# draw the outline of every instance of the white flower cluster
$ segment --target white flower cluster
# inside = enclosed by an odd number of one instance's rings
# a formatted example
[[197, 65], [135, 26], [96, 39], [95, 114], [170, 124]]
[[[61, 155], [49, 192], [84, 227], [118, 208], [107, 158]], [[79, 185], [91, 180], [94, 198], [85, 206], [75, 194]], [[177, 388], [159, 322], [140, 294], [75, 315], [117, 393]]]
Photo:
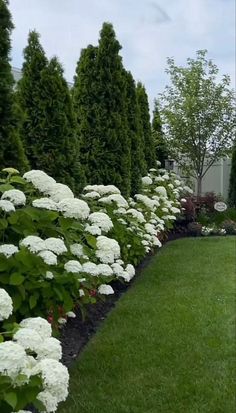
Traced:
[[95, 212], [91, 214], [90, 214], [88, 218], [89, 221], [99, 227], [101, 230], [102, 231], [106, 233], [110, 231], [113, 227], [113, 225], [112, 221], [109, 216], [105, 213], [101, 212]]
[[97, 248], [96, 255], [102, 263], [109, 264], [110, 264], [114, 263], [115, 259], [121, 258], [120, 257], [120, 247], [117, 241], [113, 239], [108, 238], [104, 236], [99, 236], [97, 239]]
[[50, 261], [51, 263], [48, 265], [57, 265], [52, 263], [52, 261], [56, 261], [56, 257], [55, 254], [60, 255], [66, 252], [67, 252], [67, 247], [65, 245], [63, 240], [59, 238], [50, 237], [45, 240], [37, 236], [28, 236], [21, 240], [20, 245], [21, 246], [28, 248], [32, 253], [36, 253], [43, 258], [45, 262]]
[[[51, 413], [56, 412], [59, 402], [64, 401], [68, 394], [69, 375], [66, 367], [59, 362], [62, 356], [61, 344], [57, 339], [51, 336], [51, 325], [44, 319], [38, 317], [25, 319], [20, 323], [18, 331], [13, 336], [13, 341], [7, 341], [0, 344], [0, 375], [7, 376], [12, 380], [12, 385], [16, 387], [23, 384], [27, 384], [31, 377], [37, 375], [42, 377], [43, 389], [37, 397], [44, 405], [46, 413]], [[17, 382], [18, 376], [25, 377], [24, 381]], [[33, 357], [31, 354], [35, 354]]]
[[0, 288], [0, 321], [1, 321], [8, 318], [12, 313], [13, 309], [13, 305], [11, 297], [9, 295], [5, 289]]
[[10, 257], [19, 251], [18, 247], [14, 246], [16, 245], [10, 244], [4, 244], [0, 245], [0, 254], [2, 254], [6, 257], [8, 258]]
[[18, 206], [25, 205], [26, 201], [26, 197], [24, 193], [24, 192], [21, 191], [16, 189], [10, 189], [12, 190], [5, 191], [2, 196], [1, 199], [4, 200], [8, 200], [12, 202], [14, 206]]

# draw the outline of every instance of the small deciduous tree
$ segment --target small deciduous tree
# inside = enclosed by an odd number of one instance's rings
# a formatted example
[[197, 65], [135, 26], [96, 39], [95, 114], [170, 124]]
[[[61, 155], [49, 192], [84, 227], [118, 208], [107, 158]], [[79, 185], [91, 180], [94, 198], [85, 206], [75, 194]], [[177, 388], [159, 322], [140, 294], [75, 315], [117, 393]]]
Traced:
[[230, 175], [229, 194], [229, 199], [228, 199], [230, 206], [235, 207], [236, 209], [236, 142], [234, 145], [232, 157], [231, 171]]
[[19, 123], [20, 119], [15, 102], [13, 85], [14, 87], [14, 82], [11, 70], [10, 59], [10, 51], [11, 49], [10, 36], [13, 26], [7, 0], [0, 0], [0, 168], [7, 167], [14, 167], [22, 171], [26, 170], [28, 165], [21, 140], [19, 134]]
[[180, 67], [176, 65], [173, 58], [168, 58], [168, 67], [166, 71], [170, 76], [171, 85], [167, 86], [160, 99], [161, 113], [170, 150], [174, 159], [178, 162], [179, 166], [190, 176], [197, 179], [197, 190], [199, 196], [202, 190], [202, 179], [214, 162], [227, 154], [232, 145], [232, 141], [235, 128], [234, 105], [234, 95], [233, 91], [230, 87], [230, 80], [229, 76], [224, 75], [221, 81], [216, 80], [219, 70], [211, 60], [207, 60], [207, 50], [201, 50], [197, 52], [196, 59], [187, 59], [187, 67]]

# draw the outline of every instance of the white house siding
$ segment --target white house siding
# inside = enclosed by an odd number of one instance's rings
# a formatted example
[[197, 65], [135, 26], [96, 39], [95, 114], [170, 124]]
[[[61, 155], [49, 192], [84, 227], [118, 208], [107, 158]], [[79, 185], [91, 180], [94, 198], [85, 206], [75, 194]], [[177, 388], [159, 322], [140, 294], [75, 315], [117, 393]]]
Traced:
[[[221, 159], [213, 164], [209, 169], [204, 177], [202, 181], [202, 193], [204, 194], [208, 192], [214, 192], [217, 194], [221, 194], [224, 199], [227, 200], [228, 196], [229, 183], [231, 167], [231, 158], [224, 158], [226, 159]], [[183, 174], [181, 174], [181, 171], [175, 163], [174, 171], [184, 178]], [[194, 190], [195, 195], [197, 191], [197, 184], [195, 179], [193, 184]]]

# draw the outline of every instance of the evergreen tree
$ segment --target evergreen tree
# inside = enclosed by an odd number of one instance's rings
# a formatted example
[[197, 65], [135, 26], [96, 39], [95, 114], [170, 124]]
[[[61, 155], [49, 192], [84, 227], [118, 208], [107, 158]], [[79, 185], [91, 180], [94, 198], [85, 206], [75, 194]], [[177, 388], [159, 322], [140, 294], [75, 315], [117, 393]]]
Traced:
[[[75, 120], [70, 92], [67, 84], [63, 76], [63, 69], [55, 57], [48, 63], [39, 41], [38, 33], [32, 32], [29, 38], [29, 45], [25, 50], [26, 59], [23, 68], [23, 75], [22, 80], [19, 85], [19, 97], [25, 116], [25, 121], [22, 129], [22, 133], [26, 138], [26, 144], [28, 151], [30, 161], [33, 168], [42, 169], [58, 181], [66, 183], [76, 192], [82, 189], [84, 182], [79, 161], [79, 141], [76, 133]], [[32, 91], [32, 98], [30, 102], [30, 95]]]
[[0, 0], [0, 169], [7, 167], [14, 167], [23, 172], [28, 166], [21, 140], [20, 140], [18, 128], [19, 124], [19, 114], [16, 107], [14, 99], [14, 89], [13, 91], [14, 81], [11, 71], [10, 58], [10, 51], [11, 49], [10, 36], [13, 26], [10, 13], [8, 7], [8, 0]]
[[[78, 124], [81, 134], [81, 140], [82, 162], [86, 164], [86, 178], [89, 183], [106, 184], [113, 184], [120, 188], [124, 195], [129, 195], [130, 189], [130, 144], [127, 126], [126, 114], [125, 81], [123, 74], [123, 69], [122, 60], [119, 54], [121, 47], [116, 38], [114, 30], [111, 24], [105, 22], [100, 33], [99, 45], [97, 49], [89, 46], [89, 48], [82, 52], [81, 57], [77, 67], [77, 75], [73, 94]], [[91, 102], [91, 109], [88, 108]]]
[[137, 99], [135, 82], [130, 72], [124, 71], [124, 75], [126, 79], [126, 107], [128, 127], [128, 132], [130, 137], [131, 147], [131, 196], [139, 192], [141, 185], [141, 179], [143, 172], [145, 173], [146, 168], [146, 164], [144, 156], [144, 149], [142, 139], [142, 135], [140, 119], [140, 113], [138, 104]]
[[147, 169], [157, 166], [155, 164], [155, 147], [151, 127], [149, 109], [148, 99], [145, 88], [139, 81], [137, 87], [137, 96], [140, 112], [141, 125], [143, 137], [145, 158], [147, 166]]
[[160, 161], [161, 163], [161, 167], [165, 169], [165, 160], [168, 159], [168, 150], [164, 134], [162, 128], [161, 120], [157, 100], [155, 100], [154, 107], [152, 125], [152, 131], [153, 139], [155, 147], [155, 151], [156, 159]]
[[17, 98], [20, 107], [24, 115], [24, 117], [21, 129], [21, 138], [24, 144], [27, 157], [29, 161], [31, 168], [36, 169], [38, 168], [38, 153], [42, 145], [43, 136], [42, 135], [42, 125], [44, 121], [44, 115], [42, 106], [45, 103], [41, 101], [42, 92], [41, 89], [41, 71], [48, 66], [48, 62], [45, 53], [39, 41], [39, 34], [35, 31], [29, 32], [28, 40], [28, 44], [24, 50], [24, 61], [22, 71], [22, 77], [17, 85]]
[[97, 51], [97, 47], [90, 45], [81, 51], [81, 55], [76, 68], [76, 74], [74, 80], [74, 86], [72, 90], [73, 103], [77, 126], [78, 134], [80, 138], [80, 153], [81, 163], [88, 183], [96, 183], [101, 182], [99, 163], [103, 153], [103, 145], [102, 147], [100, 136], [97, 131], [98, 123], [97, 125], [98, 120], [97, 116], [98, 110], [97, 79], [96, 65]]
[[229, 190], [229, 205], [235, 208], [236, 208], [236, 143], [235, 143], [232, 156], [232, 160], [230, 177]]

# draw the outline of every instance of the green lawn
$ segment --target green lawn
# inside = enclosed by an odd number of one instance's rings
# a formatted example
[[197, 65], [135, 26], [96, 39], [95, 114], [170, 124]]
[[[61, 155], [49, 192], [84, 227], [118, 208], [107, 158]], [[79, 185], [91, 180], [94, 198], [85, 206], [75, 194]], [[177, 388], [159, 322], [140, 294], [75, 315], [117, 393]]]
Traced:
[[59, 407], [59, 413], [232, 413], [236, 411], [235, 401], [236, 353], [235, 335], [236, 285], [236, 237], [214, 237], [209, 238], [183, 239], [169, 243], [153, 258], [150, 264], [136, 280], [132, 287], [119, 301], [98, 332], [89, 343], [78, 360], [71, 369], [70, 394], [67, 401]]

